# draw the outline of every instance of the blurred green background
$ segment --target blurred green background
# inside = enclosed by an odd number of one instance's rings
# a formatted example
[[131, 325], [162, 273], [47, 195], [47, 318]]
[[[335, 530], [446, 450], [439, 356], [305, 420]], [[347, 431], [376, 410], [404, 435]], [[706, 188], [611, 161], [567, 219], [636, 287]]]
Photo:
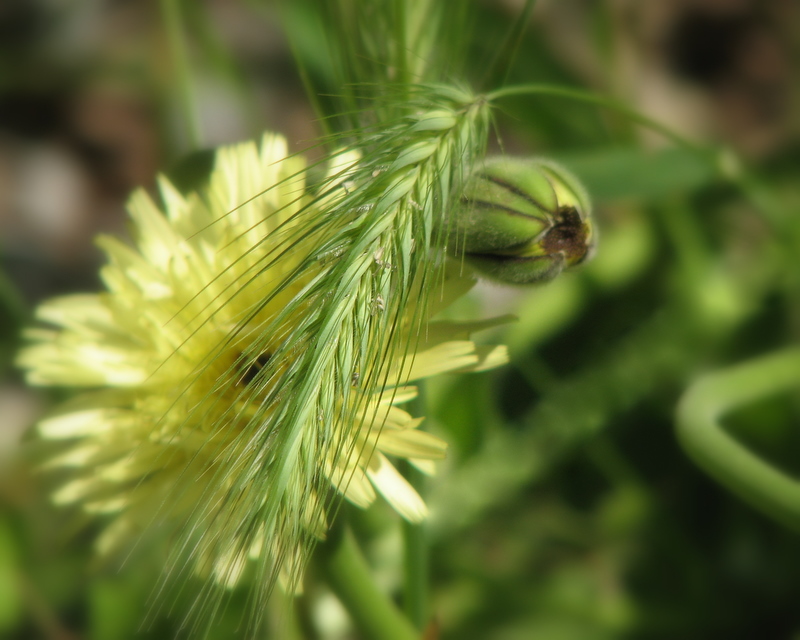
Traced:
[[[474, 29], [466, 35], [465, 64], [478, 91], [497, 88], [507, 71], [509, 83], [543, 82], [598, 91], [648, 115], [715, 153], [705, 157], [675, 146], [621, 115], [561, 98], [540, 96], [504, 100], [498, 112], [493, 151], [555, 157], [581, 177], [594, 200], [601, 241], [595, 261], [543, 288], [519, 289], [483, 284], [453, 312], [462, 318], [515, 312], [520, 322], [484, 340], [508, 343], [513, 362], [497, 372], [432, 381], [426, 389], [428, 426], [452, 443], [449, 459], [427, 490], [431, 508], [431, 604], [443, 638], [576, 640], [613, 638], [800, 639], [800, 537], [741, 502], [697, 468], [677, 443], [675, 404], [699, 376], [795, 343], [800, 339], [800, 66], [800, 5], [794, 0], [543, 0], [538, 2], [515, 59], [487, 78], [487, 63], [523, 7], [518, 0], [474, 1]], [[179, 618], [158, 614], [140, 629], [164, 561], [163, 548], [140, 549], [122, 566], [96, 566], [92, 558], [93, 525], [48, 505], [47, 494], [59, 479], [34, 472], [40, 447], [26, 430], [58, 397], [24, 387], [12, 357], [36, 302], [55, 294], [97, 289], [100, 255], [91, 242], [97, 232], [125, 233], [125, 199], [134, 186], [154, 187], [155, 174], [176, 167], [191, 147], [159, 3], [147, 0], [5, 0], [0, 6], [0, 638], [169, 638], [179, 635]], [[288, 22], [314, 83], [335, 93], [313, 14], [304, 2], [287, 3], [282, 19], [275, 4], [264, 0], [196, 0], [184, 3], [198, 130], [207, 148], [276, 130], [286, 135], [293, 150], [303, 150], [320, 134], [282, 26]], [[800, 392], [761, 401], [729, 416], [725, 427], [741, 442], [792, 477], [800, 475]], [[352, 516], [383, 587], [398, 588], [400, 542], [396, 518], [380, 506]], [[353, 638], [341, 609], [312, 573], [297, 614], [305, 638]], [[235, 591], [212, 638], [239, 637], [247, 593]], [[277, 602], [268, 637], [296, 637]]]

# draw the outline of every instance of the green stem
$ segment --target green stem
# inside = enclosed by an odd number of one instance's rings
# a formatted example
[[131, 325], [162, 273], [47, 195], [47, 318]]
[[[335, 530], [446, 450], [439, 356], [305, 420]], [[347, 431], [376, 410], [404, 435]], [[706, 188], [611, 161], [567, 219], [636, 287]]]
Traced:
[[[424, 523], [415, 524], [404, 520], [402, 524], [403, 545], [404, 549], [403, 580], [403, 602], [406, 615], [419, 630], [423, 630], [428, 622], [428, 576], [429, 572], [428, 561], [428, 542], [427, 529]], [[418, 492], [422, 493], [422, 488], [425, 476], [411, 465], [407, 465], [405, 476]]]
[[529, 24], [531, 14], [536, 3], [536, 0], [526, 0], [525, 4], [515, 21], [502, 46], [498, 48], [484, 76], [484, 81], [487, 81], [500, 71], [501, 65], [505, 68], [504, 69], [500, 85], [502, 86], [506, 84], [518, 52], [519, 48]]
[[487, 94], [486, 98], [490, 103], [505, 97], [527, 95], [544, 95], [552, 97], [560, 97], [596, 105], [619, 112], [639, 124], [647, 127], [659, 133], [668, 139], [683, 147], [687, 148], [712, 161], [716, 165], [720, 164], [716, 153], [695, 144], [675, 132], [671, 129], [620, 102], [608, 97], [583, 90], [556, 85], [542, 84], [525, 84], [500, 88]]
[[[393, 17], [394, 27], [395, 63], [396, 81], [399, 87], [402, 87], [406, 92], [411, 80], [409, 75], [408, 62], [408, 57], [409, 53], [408, 49], [407, 36], [406, 0], [394, 1]], [[408, 96], [403, 96], [404, 102]]]
[[794, 347], [732, 367], [710, 375], [694, 384], [684, 395], [679, 404], [677, 414], [677, 431], [682, 444], [699, 465], [729, 489], [754, 506], [793, 529], [800, 530], [800, 483], [772, 466], [750, 451], [727, 432], [719, 422], [723, 415], [745, 404], [800, 386], [800, 347]]
[[[429, 621], [428, 601], [429, 591], [429, 554], [428, 529], [425, 522], [415, 524], [404, 520], [402, 524], [403, 549], [404, 553], [403, 570], [403, 606], [406, 614], [418, 630], [423, 630]], [[425, 475], [408, 462], [403, 462], [402, 471], [405, 477], [424, 500], [425, 496]], [[418, 396], [411, 402], [409, 409], [414, 416], [426, 415], [425, 382], [418, 382]]]
[[335, 527], [330, 530], [328, 542], [320, 547], [318, 557], [328, 584], [346, 609], [357, 627], [369, 640], [418, 640], [419, 636], [411, 624], [377, 586], [374, 582], [370, 568], [360, 551], [351, 530], [346, 527]]
[[186, 129], [191, 150], [202, 148], [202, 136], [189, 61], [186, 39], [182, 25], [180, 0], [161, 0], [160, 4], [163, 22], [165, 26], [171, 59], [174, 66], [174, 74], [177, 79], [178, 102], [186, 120]]
[[305, 94], [315, 114], [317, 122], [322, 130], [323, 137], [327, 138], [333, 135], [333, 131], [330, 119], [326, 117], [325, 111], [322, 106], [320, 99], [302, 56], [299, 54], [296, 43], [290, 37], [289, 44], [297, 70], [305, 91]]

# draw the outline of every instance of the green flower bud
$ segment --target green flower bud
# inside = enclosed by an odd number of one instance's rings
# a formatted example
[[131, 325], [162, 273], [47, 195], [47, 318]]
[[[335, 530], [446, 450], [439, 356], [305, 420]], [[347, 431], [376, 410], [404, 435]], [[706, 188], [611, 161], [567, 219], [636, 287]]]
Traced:
[[589, 200], [583, 187], [573, 175], [558, 165], [547, 160], [498, 157], [486, 160], [471, 177], [450, 222], [449, 247], [454, 256], [461, 256], [483, 275], [501, 282], [515, 284], [530, 284], [552, 280], [563, 270], [582, 262], [590, 256], [596, 235], [591, 221]]

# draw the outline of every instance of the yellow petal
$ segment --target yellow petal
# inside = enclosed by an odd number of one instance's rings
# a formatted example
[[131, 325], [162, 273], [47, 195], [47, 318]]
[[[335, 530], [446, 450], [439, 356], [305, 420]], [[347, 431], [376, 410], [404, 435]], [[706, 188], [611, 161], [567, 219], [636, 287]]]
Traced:
[[479, 360], [475, 353], [475, 346], [473, 342], [466, 340], [459, 340], [442, 343], [411, 356], [403, 364], [402, 371], [395, 372], [397, 382], [404, 379], [411, 380], [416, 380], [455, 370], [462, 369], [477, 364]]
[[390, 455], [405, 458], [416, 458], [441, 459], [445, 457], [447, 445], [443, 440], [427, 432], [415, 430], [394, 430], [387, 429], [382, 432], [378, 444], [380, 451]]
[[376, 495], [368, 479], [360, 467], [354, 468], [350, 468], [345, 470], [337, 466], [327, 474], [332, 484], [352, 503], [362, 508], [366, 508], [374, 502]]
[[414, 467], [424, 474], [431, 477], [435, 475], [437, 468], [435, 463], [433, 460], [425, 459], [420, 459], [410, 458], [409, 461]]
[[476, 348], [477, 363], [458, 370], [458, 372], [478, 372], [492, 369], [506, 364], [509, 360], [508, 350], [505, 345], [483, 345]]
[[104, 433], [113, 429], [113, 412], [106, 409], [95, 409], [66, 414], [42, 420], [38, 426], [39, 433], [46, 438], [57, 439], [71, 438]]
[[428, 515], [427, 507], [416, 491], [397, 471], [391, 464], [386, 457], [380, 454], [375, 454], [370, 462], [367, 473], [371, 481], [378, 491], [396, 511], [408, 521], [416, 523], [420, 522]]

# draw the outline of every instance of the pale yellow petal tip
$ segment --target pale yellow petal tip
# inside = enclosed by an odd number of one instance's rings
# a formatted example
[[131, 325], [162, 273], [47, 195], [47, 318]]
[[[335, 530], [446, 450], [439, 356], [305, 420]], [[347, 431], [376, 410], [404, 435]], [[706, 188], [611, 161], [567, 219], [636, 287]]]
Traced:
[[279, 134], [273, 132], [265, 131], [262, 136], [260, 143], [260, 154], [263, 162], [267, 164], [271, 164], [279, 162], [287, 158], [288, 148], [285, 138]]
[[391, 375], [391, 379], [401, 382], [405, 380], [417, 380], [435, 376], [447, 372], [465, 369], [476, 364], [478, 360], [474, 352], [474, 343], [468, 340], [450, 340], [430, 347], [422, 351], [409, 356], [399, 363], [396, 371]]
[[211, 579], [218, 587], [228, 590], [235, 588], [239, 584], [250, 559], [247, 554], [238, 549], [216, 554], [207, 548], [196, 556], [192, 567], [193, 573], [198, 577], [205, 580]]
[[38, 431], [42, 437], [50, 439], [69, 439], [94, 435], [108, 432], [112, 425], [109, 416], [110, 412], [104, 409], [96, 409], [70, 413], [41, 420], [38, 424]]
[[437, 468], [435, 461], [429, 459], [409, 458], [409, 462], [417, 469], [424, 474], [430, 477], [436, 476]]
[[91, 478], [79, 478], [64, 485], [52, 495], [53, 503], [59, 505], [67, 505], [82, 501], [97, 491], [102, 485]]
[[246, 567], [248, 559], [247, 554], [240, 552], [239, 553], [229, 554], [218, 557], [214, 563], [213, 574], [213, 578], [216, 583], [224, 588], [229, 590], [235, 588], [240, 581]]
[[416, 491], [408, 482], [391, 464], [382, 454], [376, 454], [371, 461], [367, 473], [378, 491], [397, 513], [410, 522], [419, 523], [427, 517], [428, 513], [427, 507], [422, 499]]
[[418, 388], [415, 386], [405, 386], [401, 387], [396, 387], [385, 393], [381, 394], [379, 405], [393, 405], [404, 404], [414, 399], [418, 396]]
[[374, 502], [376, 495], [368, 477], [360, 466], [356, 464], [358, 456], [353, 454], [354, 460], [330, 460], [326, 466], [325, 474], [333, 486], [351, 503], [361, 508], [367, 508]]
[[106, 515], [120, 512], [127, 508], [131, 503], [127, 496], [120, 496], [112, 499], [93, 502], [85, 502], [83, 508], [88, 513], [102, 515]]
[[484, 371], [496, 368], [509, 363], [509, 356], [507, 347], [504, 345], [488, 345], [486, 346], [480, 346], [475, 350], [478, 357], [478, 363], [467, 370], [474, 372]]
[[278, 578], [278, 583], [283, 592], [296, 597], [304, 595], [304, 588], [302, 580], [299, 580], [296, 575], [289, 570], [283, 568], [279, 571]]
[[430, 433], [413, 429], [386, 429], [381, 433], [378, 443], [378, 448], [384, 453], [401, 458], [414, 458], [435, 460], [444, 458], [448, 443]]
[[366, 476], [363, 473], [357, 472], [352, 475], [344, 486], [337, 487], [351, 503], [361, 508], [368, 508], [374, 502], [376, 495]]
[[106, 557], [110, 555], [126, 545], [137, 536], [141, 534], [141, 530], [128, 518], [121, 515], [114, 519], [102, 532], [95, 542], [95, 550], [100, 557]]

